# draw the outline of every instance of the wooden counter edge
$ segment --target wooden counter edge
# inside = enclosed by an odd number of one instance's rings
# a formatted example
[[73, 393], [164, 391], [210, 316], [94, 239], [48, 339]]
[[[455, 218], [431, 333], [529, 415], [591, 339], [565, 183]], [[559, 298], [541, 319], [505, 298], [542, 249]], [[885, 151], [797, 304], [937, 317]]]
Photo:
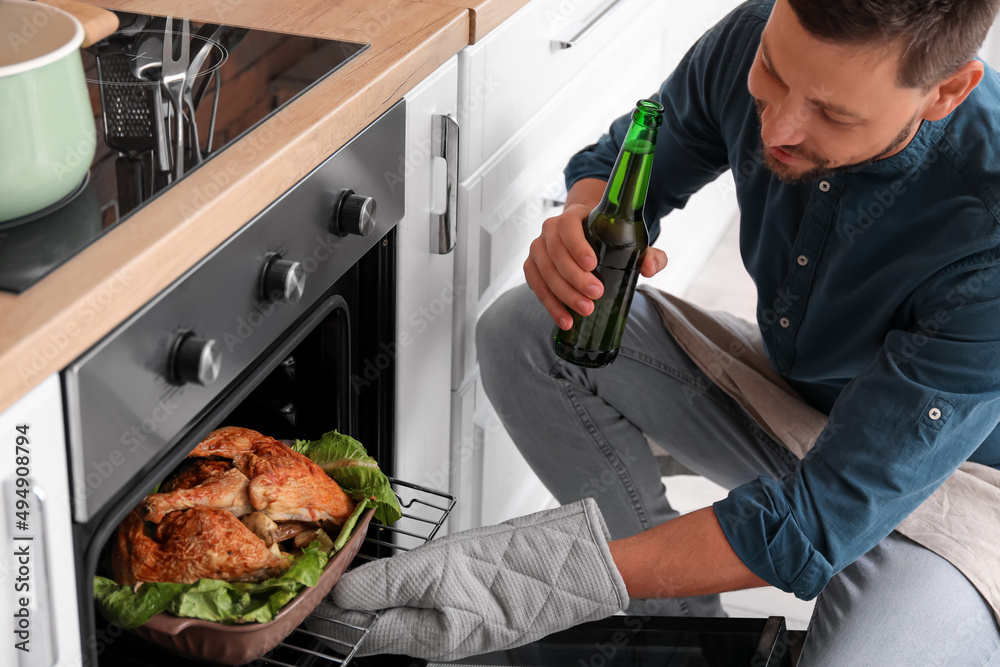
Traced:
[[466, 8], [470, 11], [470, 27], [469, 44], [475, 44], [500, 25], [518, 11], [528, 4], [530, 0], [416, 0], [429, 4], [435, 4]]

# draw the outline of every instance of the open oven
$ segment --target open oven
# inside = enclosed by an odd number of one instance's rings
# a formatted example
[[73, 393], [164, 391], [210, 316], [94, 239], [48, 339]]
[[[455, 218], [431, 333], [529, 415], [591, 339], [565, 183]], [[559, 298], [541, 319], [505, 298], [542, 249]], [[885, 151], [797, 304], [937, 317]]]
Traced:
[[[404, 150], [405, 108], [401, 101], [63, 372], [72, 495], [74, 555], [83, 664], [103, 667], [124, 665], [193, 664], [107, 624], [96, 610], [93, 593], [94, 574], [106, 572], [107, 547], [120, 522], [211, 430], [228, 424], [251, 428], [279, 439], [313, 439], [334, 428], [361, 441], [388, 476], [393, 474], [395, 395], [393, 346], [396, 329], [396, 225], [403, 215], [403, 189], [388, 189], [384, 174], [393, 172]], [[451, 507], [451, 497], [398, 481], [394, 486], [417, 525], [409, 544], [434, 534]], [[364, 545], [361, 557], [381, 557], [401, 538], [388, 531]], [[300, 649], [275, 664], [306, 664], [311, 658], [308, 633], [303, 632]]]

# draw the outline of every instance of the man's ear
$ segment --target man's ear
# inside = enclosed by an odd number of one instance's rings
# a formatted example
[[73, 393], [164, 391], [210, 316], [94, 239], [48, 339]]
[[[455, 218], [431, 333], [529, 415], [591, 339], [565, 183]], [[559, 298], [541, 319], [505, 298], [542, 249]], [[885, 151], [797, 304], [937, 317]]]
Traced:
[[922, 115], [923, 120], [934, 121], [939, 120], [945, 117], [961, 104], [982, 79], [984, 72], [984, 67], [982, 62], [978, 60], [971, 60], [955, 73], [940, 83], [933, 86], [930, 92], [930, 103]]

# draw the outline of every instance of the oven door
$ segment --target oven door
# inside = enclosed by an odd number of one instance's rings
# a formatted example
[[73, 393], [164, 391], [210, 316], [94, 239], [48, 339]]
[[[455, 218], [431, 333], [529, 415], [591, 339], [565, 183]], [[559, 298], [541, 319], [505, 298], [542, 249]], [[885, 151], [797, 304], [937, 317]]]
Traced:
[[[107, 546], [121, 520], [213, 429], [227, 425], [245, 426], [281, 439], [313, 439], [334, 428], [360, 440], [390, 476], [394, 467], [396, 226], [403, 213], [403, 188], [389, 189], [383, 174], [394, 173], [404, 154], [405, 105], [398, 103], [181, 278], [63, 372], [73, 510], [72, 538], [84, 665], [154, 664], [163, 651], [152, 650], [119, 627], [106, 625], [94, 609], [93, 576], [108, 572]], [[169, 656], [171, 665], [195, 663]]]

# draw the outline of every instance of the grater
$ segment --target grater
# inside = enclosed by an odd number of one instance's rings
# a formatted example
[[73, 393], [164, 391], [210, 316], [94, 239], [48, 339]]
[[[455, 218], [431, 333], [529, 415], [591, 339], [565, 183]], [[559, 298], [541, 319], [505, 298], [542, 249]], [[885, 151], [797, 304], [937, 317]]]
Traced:
[[120, 153], [116, 162], [118, 189], [119, 216], [140, 205], [145, 196], [144, 177], [144, 165], [141, 155], [155, 148], [155, 125], [153, 115], [153, 87], [158, 84], [143, 81], [133, 76], [129, 64], [132, 57], [121, 43], [110, 40], [98, 50], [96, 57], [100, 90], [105, 140], [108, 145]]

